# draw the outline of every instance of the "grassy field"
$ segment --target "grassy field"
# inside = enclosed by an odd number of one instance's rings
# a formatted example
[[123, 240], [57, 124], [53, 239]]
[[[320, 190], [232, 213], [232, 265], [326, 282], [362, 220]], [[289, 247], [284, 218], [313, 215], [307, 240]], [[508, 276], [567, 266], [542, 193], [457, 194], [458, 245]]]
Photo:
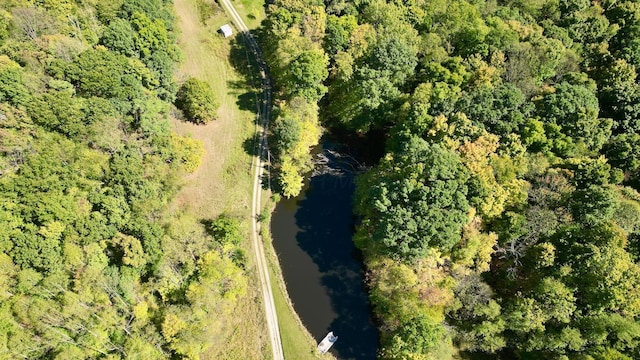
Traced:
[[234, 6], [238, 12], [242, 17], [245, 23], [250, 29], [254, 29], [258, 27], [260, 23], [265, 16], [264, 1], [248, 0], [231, 0]]
[[[216, 32], [220, 25], [231, 22], [219, 6], [209, 0], [174, 0], [180, 33], [178, 41], [185, 58], [177, 72], [177, 80], [181, 82], [192, 76], [208, 82], [213, 88], [221, 104], [216, 120], [205, 126], [198, 126], [182, 121], [177, 118], [172, 119], [172, 126], [177, 133], [191, 136], [203, 142], [205, 151], [201, 165], [196, 172], [185, 177], [183, 187], [171, 205], [167, 215], [167, 222], [181, 214], [192, 215], [199, 219], [212, 219], [223, 213], [242, 219], [247, 240], [244, 245], [245, 254], [253, 254], [249, 240], [252, 175], [250, 169], [251, 157], [245, 148], [250, 148], [255, 130], [255, 89], [248, 85], [249, 81], [241, 74], [253, 72], [248, 67], [247, 56], [242, 47], [242, 40], [238, 35], [225, 39]], [[249, 295], [238, 304], [234, 317], [227, 322], [232, 328], [226, 342], [212, 341], [212, 347], [201, 357], [205, 359], [267, 359], [271, 355], [266, 334], [266, 326], [253, 256], [248, 256], [247, 273], [251, 274]], [[266, 245], [270, 264], [284, 350], [287, 359], [315, 359], [332, 358], [315, 356], [315, 341], [303, 327], [290, 305], [270, 241]], [[233, 0], [234, 5], [251, 28], [256, 28], [264, 17], [263, 2], [258, 0]], [[262, 194], [267, 200], [270, 194], [266, 191]]]
[[205, 126], [199, 126], [177, 120], [173, 121], [174, 129], [180, 134], [190, 134], [204, 143], [205, 153], [201, 168], [186, 179], [186, 183], [175, 204], [177, 207], [191, 209], [199, 214], [215, 215], [224, 212], [239, 216], [247, 215], [250, 207], [251, 191], [250, 157], [244, 150], [242, 144], [245, 139], [253, 135], [253, 109], [243, 109], [239, 103], [238, 98], [249, 91], [242, 76], [231, 66], [230, 55], [233, 39], [225, 39], [216, 33], [217, 25], [229, 22], [223, 13], [218, 13], [209, 20], [206, 25], [199, 21], [196, 0], [174, 0], [181, 31], [179, 43], [185, 59], [178, 73], [178, 79], [183, 80], [190, 76], [194, 76], [211, 84], [221, 104], [218, 114], [218, 119]]
[[[196, 172], [187, 176], [179, 193], [173, 202], [167, 215], [168, 219], [185, 213], [200, 219], [212, 219], [220, 214], [225, 213], [241, 219], [247, 240], [243, 246], [246, 254], [253, 254], [249, 240], [251, 195], [252, 188], [251, 157], [242, 146], [246, 139], [251, 139], [254, 133], [254, 110], [248, 105], [238, 100], [253, 90], [246, 86], [240, 71], [231, 64], [240, 63], [232, 61], [231, 56], [236, 37], [224, 39], [215, 31], [223, 24], [229, 21], [223, 12], [212, 5], [207, 21], [202, 21], [201, 0], [174, 0], [180, 32], [178, 40], [184, 56], [184, 60], [177, 72], [177, 78], [180, 82], [191, 76], [207, 81], [213, 88], [221, 105], [216, 120], [205, 126], [197, 126], [174, 118], [171, 123], [175, 131], [183, 135], [189, 134], [203, 142], [205, 151], [201, 165]], [[248, 295], [238, 303], [232, 319], [227, 319], [226, 340], [212, 339], [212, 346], [201, 358], [206, 359], [267, 359], [270, 354], [261, 298], [253, 257], [247, 255], [247, 273], [251, 275]]]

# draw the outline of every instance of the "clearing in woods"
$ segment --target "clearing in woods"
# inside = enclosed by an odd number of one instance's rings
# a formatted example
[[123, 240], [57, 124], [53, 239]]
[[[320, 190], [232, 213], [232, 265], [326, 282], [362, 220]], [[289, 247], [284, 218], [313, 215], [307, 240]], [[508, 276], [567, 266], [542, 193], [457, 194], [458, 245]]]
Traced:
[[[171, 120], [173, 129], [179, 134], [191, 136], [202, 141], [204, 146], [204, 153], [200, 167], [192, 174], [185, 177], [183, 186], [170, 207], [168, 218], [187, 215], [199, 219], [213, 219], [220, 214], [225, 213], [241, 220], [247, 239], [242, 245], [245, 254], [252, 254], [247, 217], [250, 215], [252, 180], [250, 169], [251, 157], [243, 148], [244, 140], [253, 138], [255, 111], [239, 101], [242, 95], [250, 94], [252, 90], [246, 86], [244, 78], [231, 65], [230, 55], [235, 40], [231, 38], [224, 39], [216, 31], [223, 24], [229, 22], [223, 11], [213, 3], [207, 3], [201, 0], [174, 0], [175, 9], [179, 31], [178, 42], [184, 57], [176, 76], [179, 83], [192, 76], [210, 83], [220, 103], [217, 119], [204, 126], [195, 125], [175, 118]], [[247, 296], [240, 300], [234, 312], [223, 322], [227, 328], [224, 339], [211, 339], [211, 348], [200, 357], [206, 359], [266, 359], [270, 353], [259, 285], [255, 270], [255, 261], [250, 255], [246, 259], [249, 285]], [[207, 14], [207, 21], [201, 21], [202, 14]]]
[[238, 97], [250, 90], [242, 87], [243, 79], [232, 67], [229, 59], [232, 39], [225, 39], [216, 33], [218, 27], [228, 21], [224, 14], [220, 11], [204, 24], [199, 19], [198, 0], [174, 0], [180, 30], [179, 43], [185, 58], [178, 72], [178, 80], [182, 81], [191, 75], [211, 84], [220, 103], [218, 118], [207, 125], [201, 126], [173, 119], [174, 130], [181, 134], [190, 134], [195, 138], [203, 141], [205, 152], [200, 168], [186, 179], [186, 183], [176, 200], [174, 206], [191, 209], [198, 214], [210, 216], [225, 212], [235, 216], [244, 216], [249, 209], [251, 202], [251, 179], [249, 171], [251, 158], [243, 149], [242, 144], [245, 139], [253, 136], [254, 111], [242, 110], [238, 104]]

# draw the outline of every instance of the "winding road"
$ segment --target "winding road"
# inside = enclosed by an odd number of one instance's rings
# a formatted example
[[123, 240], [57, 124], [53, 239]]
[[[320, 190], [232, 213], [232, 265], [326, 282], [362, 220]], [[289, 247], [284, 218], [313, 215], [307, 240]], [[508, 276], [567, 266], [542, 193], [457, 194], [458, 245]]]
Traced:
[[259, 135], [258, 155], [252, 158], [252, 168], [256, 169], [254, 177], [252, 204], [252, 230], [253, 246], [255, 253], [263, 297], [271, 347], [274, 360], [284, 360], [280, 334], [268, 267], [260, 232], [259, 216], [261, 212], [261, 181], [264, 169], [263, 157], [266, 153], [266, 130], [270, 119], [271, 103], [271, 82], [268, 74], [268, 70], [260, 49], [252, 34], [232, 4], [230, 0], [220, 0], [220, 2], [246, 40], [255, 58], [259, 68], [263, 93], [262, 100], [257, 102], [258, 117], [259, 121], [256, 124], [256, 131]]

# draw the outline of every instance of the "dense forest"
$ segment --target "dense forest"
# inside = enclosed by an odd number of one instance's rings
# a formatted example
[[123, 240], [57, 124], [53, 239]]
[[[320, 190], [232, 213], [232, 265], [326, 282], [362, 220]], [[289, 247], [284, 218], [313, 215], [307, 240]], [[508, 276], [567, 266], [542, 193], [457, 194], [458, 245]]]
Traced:
[[[155, 0], [34, 0], [5, 0], [0, 7], [0, 359], [119, 359], [196, 358], [214, 343], [223, 342], [232, 330], [225, 324], [237, 301], [248, 289], [243, 256], [238, 246], [243, 237], [237, 220], [224, 216], [206, 221], [178, 214], [176, 219], [165, 219], [163, 212], [179, 187], [181, 176], [198, 168], [203, 144], [189, 137], [178, 136], [170, 131], [169, 118], [174, 100], [190, 119], [197, 122], [210, 121], [216, 108], [209, 88], [191, 79], [179, 91], [172, 72], [181, 55], [177, 46], [172, 2]], [[201, 107], [203, 100], [213, 106]]]
[[636, 70], [640, 65], [640, 2], [629, 0], [386, 0], [275, 0], [269, 5], [263, 40], [278, 93], [276, 117], [271, 130], [275, 164], [283, 194], [289, 196], [299, 193], [304, 172], [312, 165], [308, 147], [317, 143], [323, 127], [364, 136], [378, 132], [386, 139], [383, 159], [358, 178], [354, 208], [360, 219], [354, 242], [364, 253], [371, 299], [382, 338], [378, 356], [387, 359], [444, 359], [454, 357], [474, 359], [640, 359], [640, 183], [640, 84]]

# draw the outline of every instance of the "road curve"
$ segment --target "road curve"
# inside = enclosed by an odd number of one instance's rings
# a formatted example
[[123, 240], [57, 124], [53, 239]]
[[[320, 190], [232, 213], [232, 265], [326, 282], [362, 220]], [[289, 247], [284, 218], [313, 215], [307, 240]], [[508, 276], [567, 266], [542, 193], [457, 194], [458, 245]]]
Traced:
[[254, 179], [252, 202], [252, 230], [253, 246], [255, 253], [263, 297], [271, 347], [274, 360], [285, 360], [282, 348], [280, 334], [269, 273], [263, 245], [260, 235], [259, 215], [261, 211], [261, 183], [264, 167], [262, 159], [266, 153], [266, 130], [270, 119], [271, 101], [271, 82], [268, 76], [268, 70], [260, 49], [252, 34], [229, 0], [220, 0], [220, 2], [246, 40], [258, 64], [263, 92], [262, 100], [257, 102], [259, 125], [256, 124], [259, 137], [258, 155], [252, 159], [252, 168], [256, 169]]

